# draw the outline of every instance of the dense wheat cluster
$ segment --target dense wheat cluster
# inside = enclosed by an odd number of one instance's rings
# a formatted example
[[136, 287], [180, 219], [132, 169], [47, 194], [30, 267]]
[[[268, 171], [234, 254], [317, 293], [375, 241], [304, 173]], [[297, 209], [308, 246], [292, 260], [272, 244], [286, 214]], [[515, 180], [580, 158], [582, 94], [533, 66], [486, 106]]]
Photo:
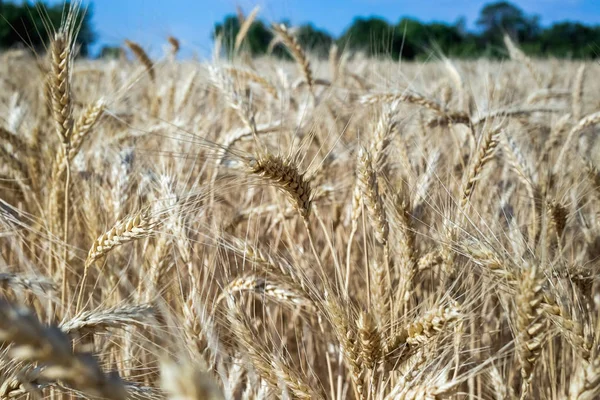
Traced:
[[73, 9], [43, 56], [13, 50], [0, 56], [0, 398], [39, 397], [133, 399], [255, 399], [268, 398], [355, 399], [594, 399], [600, 396], [600, 212], [600, 64], [528, 59], [508, 37], [506, 43], [511, 60], [503, 62], [435, 60], [421, 65], [371, 59], [332, 48], [329, 62], [316, 61], [285, 26], [273, 26], [279, 45], [287, 48], [294, 61], [245, 57], [242, 29], [233, 60], [177, 61], [179, 41], [169, 37], [164, 58], [150, 58], [139, 44], [127, 41], [131, 60], [75, 60]]

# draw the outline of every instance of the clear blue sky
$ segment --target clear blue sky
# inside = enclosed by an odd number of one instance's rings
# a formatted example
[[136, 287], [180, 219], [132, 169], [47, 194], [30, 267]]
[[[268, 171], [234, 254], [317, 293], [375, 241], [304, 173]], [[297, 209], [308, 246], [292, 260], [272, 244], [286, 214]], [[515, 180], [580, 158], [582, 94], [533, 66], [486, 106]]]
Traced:
[[[221, 21], [226, 14], [235, 12], [238, 3], [247, 14], [256, 4], [262, 8], [258, 16], [270, 22], [288, 18], [293, 25], [309, 21], [337, 36], [349, 25], [355, 16], [379, 16], [393, 22], [404, 16], [415, 17], [423, 21], [438, 21], [453, 22], [462, 16], [466, 18], [468, 27], [472, 28], [482, 6], [490, 1], [480, 0], [211, 0], [92, 0], [83, 2], [92, 4], [94, 26], [99, 35], [99, 44], [120, 44], [127, 38], [141, 43], [153, 53], [160, 53], [166, 37], [170, 34], [180, 39], [188, 55], [196, 51], [200, 56], [208, 56], [211, 46], [210, 33], [216, 21]], [[600, 0], [514, 0], [513, 2], [527, 13], [540, 15], [543, 26], [561, 20], [579, 21], [588, 24], [600, 24]]]

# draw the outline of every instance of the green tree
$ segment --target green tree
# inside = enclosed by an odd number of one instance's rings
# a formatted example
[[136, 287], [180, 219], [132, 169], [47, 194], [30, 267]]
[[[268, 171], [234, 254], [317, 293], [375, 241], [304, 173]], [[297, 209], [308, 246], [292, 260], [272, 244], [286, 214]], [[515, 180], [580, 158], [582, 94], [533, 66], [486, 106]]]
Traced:
[[333, 37], [325, 31], [318, 29], [311, 24], [300, 25], [294, 33], [300, 45], [309, 52], [321, 58], [327, 57], [330, 48], [334, 41]]
[[[252, 23], [244, 39], [243, 48], [247, 50], [253, 56], [264, 54], [267, 49], [269, 44], [273, 38], [273, 34], [265, 25], [262, 21], [258, 20]], [[227, 15], [224, 19], [222, 23], [215, 24], [214, 31], [212, 35], [213, 41], [217, 36], [221, 36], [222, 46], [227, 55], [231, 56], [233, 52], [236, 37], [240, 30], [240, 23], [237, 15]]]
[[[502, 39], [505, 34], [509, 34], [518, 44], [525, 53], [538, 56], [548, 56], [582, 58], [591, 58], [600, 56], [600, 26], [587, 26], [579, 23], [567, 22], [555, 24], [545, 29], [541, 29], [538, 17], [525, 14], [521, 9], [506, 1], [487, 4], [483, 7], [476, 23], [479, 29], [474, 32], [467, 31], [464, 19], [460, 19], [451, 24], [437, 22], [425, 23], [412, 18], [402, 18], [394, 25], [381, 18], [356, 18], [337, 40], [338, 45], [344, 50], [365, 52], [369, 56], [389, 56], [393, 58], [416, 59], [426, 59], [437, 53], [452, 57], [470, 58], [475, 57], [506, 57], [506, 50]], [[294, 29], [294, 33], [302, 47], [320, 57], [326, 56], [332, 43], [336, 40], [327, 33], [311, 24], [305, 24]], [[264, 54], [273, 37], [271, 30], [261, 21], [255, 21], [247, 35], [245, 42], [246, 49], [253, 55]], [[239, 19], [234, 15], [228, 15], [221, 24], [215, 24], [215, 33], [222, 35], [223, 47], [228, 54], [233, 50], [235, 38], [240, 28]], [[289, 53], [279, 44], [273, 51], [274, 56], [289, 58]]]
[[537, 38], [540, 32], [539, 17], [535, 16], [528, 16], [518, 7], [506, 1], [501, 1], [485, 5], [481, 11], [476, 24], [482, 30], [481, 37], [484, 41], [494, 44], [501, 43], [503, 35], [506, 33], [519, 42], [524, 42], [533, 40]]
[[[46, 28], [44, 21], [49, 22], [51, 30], [59, 27], [65, 11], [69, 9], [69, 3], [57, 4], [50, 6], [42, 2], [18, 4], [0, 1], [0, 48], [10, 48], [20, 44], [30, 46], [37, 51], [41, 51], [48, 42], [50, 33]], [[82, 10], [79, 14], [74, 26], [80, 27], [77, 38], [80, 54], [84, 56], [88, 56], [89, 46], [96, 40], [91, 23], [92, 11], [90, 7], [86, 10]]]
[[[293, 33], [302, 47], [308, 51], [315, 54], [320, 57], [326, 57], [330, 47], [334, 41], [331, 35], [324, 31], [317, 28], [311, 24], [304, 24], [294, 29]], [[253, 56], [265, 54], [274, 36], [273, 32], [261, 20], [256, 20], [251, 25], [245, 37], [242, 47]], [[235, 15], [227, 15], [221, 23], [216, 24], [212, 35], [213, 41], [217, 36], [221, 36], [222, 46], [227, 56], [231, 56], [234, 50], [236, 37], [240, 31], [241, 25], [239, 21], [239, 17]], [[289, 54], [280, 44], [274, 48], [273, 54], [278, 57], [286, 58], [290, 58]], [[289, 26], [286, 20], [281, 22]]]
[[593, 27], [589, 27], [579, 23], [569, 22], [563, 22], [552, 25], [542, 33], [540, 40], [541, 49], [546, 54], [559, 57], [578, 58], [591, 58], [598, 56], [597, 50], [594, 46], [600, 44], [600, 26]]
[[410, 18], [403, 18], [398, 23], [395, 29], [395, 33], [399, 39], [395, 43], [399, 43], [399, 47], [393, 49], [394, 56], [398, 56], [410, 60], [415, 59], [420, 54], [424, 53], [424, 50], [427, 46], [429, 41], [427, 37], [426, 28], [422, 23], [417, 20]]
[[458, 23], [454, 25], [436, 22], [425, 24], [413, 19], [405, 18], [400, 20], [396, 28], [397, 35], [402, 35], [403, 39], [402, 52], [401, 56], [406, 59], [422, 58], [426, 58], [431, 50], [441, 51], [445, 55], [453, 56], [461, 53], [461, 46], [466, 36], [462, 28]]
[[[356, 18], [353, 23], [344, 33], [339, 40], [340, 44], [350, 50], [357, 51], [363, 51], [370, 55], [379, 55], [386, 54], [396, 58], [400, 57], [410, 60], [427, 57], [432, 50], [437, 50], [448, 55], [461, 55], [465, 52], [461, 47], [468, 36], [464, 28], [464, 24], [459, 20], [456, 24], [434, 23], [426, 24], [412, 18], [403, 18], [395, 25], [390, 25], [384, 20], [377, 18], [366, 19]], [[470, 43], [469, 51], [473, 52], [474, 43]]]
[[112, 59], [119, 59], [123, 54], [123, 48], [119, 46], [103, 46], [100, 51], [100, 52], [98, 56], [99, 58]]
[[352, 24], [341, 36], [338, 40], [340, 47], [358, 51], [362, 51], [371, 56], [376, 56], [384, 54], [389, 54], [396, 58], [399, 55], [402, 43], [402, 37], [396, 33], [395, 27], [391, 25], [386, 21], [380, 18], [355, 18]]

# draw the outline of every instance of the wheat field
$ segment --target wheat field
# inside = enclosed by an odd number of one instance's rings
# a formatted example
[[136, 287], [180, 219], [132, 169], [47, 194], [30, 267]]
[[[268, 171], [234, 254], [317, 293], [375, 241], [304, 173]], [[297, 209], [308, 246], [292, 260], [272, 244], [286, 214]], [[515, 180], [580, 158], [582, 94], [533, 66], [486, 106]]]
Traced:
[[46, 55], [14, 50], [0, 54], [0, 398], [215, 399], [303, 398], [308, 399], [595, 399], [600, 397], [600, 126], [600, 65], [592, 61], [531, 60], [507, 37], [505, 61], [457, 61], [434, 55], [426, 64], [373, 59], [332, 47], [329, 60], [318, 60], [300, 46], [286, 26], [272, 27], [295, 61], [247, 57], [241, 30], [233, 60], [216, 56], [210, 61], [179, 60], [177, 38], [165, 39], [165, 56], [151, 59], [140, 45], [127, 40], [130, 57], [116, 60], [75, 60], [75, 7], [54, 32]]

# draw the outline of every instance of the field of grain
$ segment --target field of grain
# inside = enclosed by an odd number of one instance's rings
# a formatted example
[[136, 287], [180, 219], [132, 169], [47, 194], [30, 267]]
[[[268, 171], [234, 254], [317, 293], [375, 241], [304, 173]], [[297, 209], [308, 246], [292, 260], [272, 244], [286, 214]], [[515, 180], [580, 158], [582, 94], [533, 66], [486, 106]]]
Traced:
[[286, 27], [273, 27], [296, 62], [268, 58], [250, 59], [241, 50], [232, 61], [216, 57], [209, 61], [177, 60], [178, 40], [165, 40], [165, 57], [152, 60], [137, 43], [126, 42], [130, 60], [74, 60], [73, 30], [66, 20], [44, 55], [11, 50], [0, 57], [0, 398], [219, 399], [303, 398], [308, 399], [596, 399], [600, 394], [600, 111], [600, 65], [594, 61], [530, 60], [507, 38], [508, 61], [455, 61], [436, 56], [428, 63], [405, 63], [331, 50], [329, 61], [317, 60], [299, 46]]

